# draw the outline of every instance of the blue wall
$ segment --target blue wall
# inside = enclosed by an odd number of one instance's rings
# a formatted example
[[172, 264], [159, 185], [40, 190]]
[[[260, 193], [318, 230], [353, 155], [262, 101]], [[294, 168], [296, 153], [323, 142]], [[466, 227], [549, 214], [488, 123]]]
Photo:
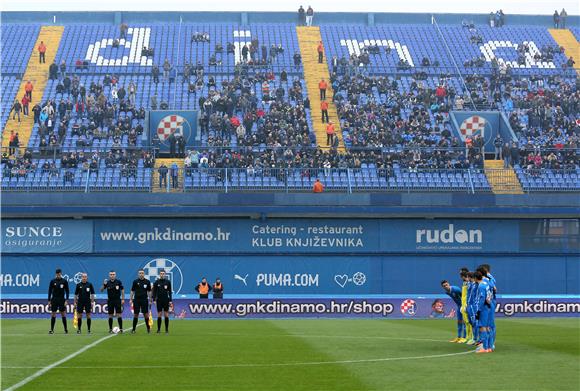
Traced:
[[[168, 269], [178, 294], [192, 294], [194, 283], [204, 276], [213, 279], [218, 276], [222, 278], [230, 294], [282, 295], [397, 294], [434, 294], [440, 291], [439, 283], [443, 278], [459, 284], [458, 269], [464, 266], [473, 270], [480, 263], [491, 263], [501, 294], [580, 294], [580, 272], [578, 220], [571, 219], [554, 222], [543, 220], [531, 220], [327, 219], [229, 219], [123, 219], [67, 220], [3, 220], [2, 235], [3, 255], [1, 261], [3, 295], [42, 295], [56, 268], [61, 268], [72, 283], [83, 272], [88, 272], [93, 281], [100, 282], [113, 268], [127, 284], [134, 278], [138, 269], [143, 268], [154, 277], [160, 268]], [[169, 232], [181, 234], [190, 233], [196, 236], [179, 238], [148, 235]], [[443, 238], [443, 231], [451, 229], [445, 240], [423, 240], [422, 232], [429, 229], [427, 236]], [[470, 240], [457, 232], [461, 229], [469, 232], [476, 230], [480, 239]], [[342, 240], [346, 238], [361, 245], [331, 244], [330, 240]], [[299, 239], [302, 244], [289, 246], [286, 239]], [[61, 241], [57, 247], [51, 246], [52, 241]]]
[[[130, 23], [178, 23], [181, 17], [184, 22], [195, 23], [220, 23], [241, 24], [245, 19], [249, 23], [297, 23], [297, 14], [293, 12], [251, 12], [247, 13], [233, 12], [52, 12], [38, 11], [36, 12], [2, 12], [3, 23], [30, 23], [53, 24], [53, 17], [56, 17], [56, 24], [83, 23], [105, 23], [118, 24], [121, 20]], [[426, 24], [431, 23], [431, 14], [421, 13], [328, 13], [318, 12], [314, 20], [315, 24], [343, 23], [352, 24], [369, 24], [369, 22], [376, 24]], [[506, 21], [507, 25], [540, 25], [552, 27], [553, 23], [552, 15], [506, 15]], [[439, 24], [459, 24], [465, 19], [473, 21], [478, 24], [488, 24], [488, 14], [450, 14], [434, 14]], [[568, 17], [568, 24], [571, 26], [580, 24], [580, 16], [573, 15]]]
[[[97, 285], [107, 276], [109, 270], [114, 269], [125, 285], [127, 292], [139, 268], [145, 268], [146, 273], [153, 273], [148, 267], [157, 265], [158, 258], [173, 262], [162, 261], [164, 266], [170, 273], [176, 293], [189, 295], [194, 294], [193, 288], [204, 275], [211, 281], [220, 276], [228, 294], [279, 295], [315, 295], [434, 294], [441, 293], [440, 283], [441, 279], [448, 279], [454, 284], [459, 284], [458, 269], [464, 266], [474, 269], [480, 263], [491, 263], [500, 294], [580, 294], [579, 263], [575, 257], [533, 256], [494, 257], [449, 255], [445, 256], [299, 256], [201, 256], [168, 255], [164, 253], [120, 256], [116, 255], [6, 256], [2, 257], [3, 296], [45, 294], [48, 282], [52, 279], [56, 268], [61, 268], [73, 284], [76, 273], [87, 272], [90, 280]], [[23, 275], [33, 275], [34, 286], [16, 286], [17, 282], [25, 281]], [[355, 273], [363, 273], [366, 281], [352, 279]], [[275, 281], [270, 278], [283, 275], [288, 280]], [[246, 278], [246, 285], [234, 276]]]

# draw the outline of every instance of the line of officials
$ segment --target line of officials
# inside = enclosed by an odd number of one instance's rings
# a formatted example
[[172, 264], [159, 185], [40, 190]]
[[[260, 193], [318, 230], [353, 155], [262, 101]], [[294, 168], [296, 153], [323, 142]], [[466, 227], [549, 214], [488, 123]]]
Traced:
[[[168, 333], [169, 325], [169, 313], [173, 311], [171, 282], [167, 277], [164, 270], [159, 270], [159, 276], [154, 283], [145, 278], [144, 269], [139, 269], [138, 278], [132, 282], [130, 294], [130, 302], [134, 315], [132, 333], [135, 333], [140, 312], [145, 318], [148, 334], [153, 323], [150, 318], [151, 308], [154, 302], [156, 304], [158, 317], [157, 332], [160, 332], [163, 316], [165, 321], [165, 332]], [[61, 269], [57, 269], [55, 278], [49, 282], [48, 301], [51, 313], [51, 324], [49, 334], [53, 334], [56, 321], [56, 313], [60, 311], [65, 333], [68, 333], [66, 315], [66, 310], [70, 293], [67, 279], [63, 278]], [[123, 332], [122, 316], [125, 299], [125, 289], [121, 280], [116, 278], [116, 272], [112, 270], [109, 274], [109, 278], [104, 280], [100, 292], [107, 291], [107, 303], [109, 319], [109, 332], [113, 333], [113, 317], [116, 315], [120, 331]], [[72, 323], [79, 328], [76, 333], [80, 333], [82, 324], [82, 313], [86, 312], [87, 324], [87, 330], [90, 334], [91, 324], [91, 314], [95, 299], [95, 290], [93, 285], [89, 282], [87, 273], [82, 273], [81, 281], [76, 285], [74, 296], [75, 317]], [[213, 299], [222, 299], [224, 290], [221, 280], [217, 278], [214, 284], [210, 285], [205, 277], [196, 285], [195, 289], [199, 294], [200, 299], [209, 299], [209, 293], [213, 292]]]

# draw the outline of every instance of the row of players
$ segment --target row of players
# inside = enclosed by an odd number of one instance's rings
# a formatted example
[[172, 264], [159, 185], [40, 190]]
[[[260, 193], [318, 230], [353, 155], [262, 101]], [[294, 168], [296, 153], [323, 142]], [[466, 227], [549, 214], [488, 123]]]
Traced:
[[446, 293], [457, 305], [457, 337], [449, 342], [465, 343], [477, 346], [476, 353], [492, 353], [495, 349], [495, 340], [496, 334], [495, 319], [496, 297], [497, 288], [495, 279], [491, 273], [491, 267], [487, 264], [479, 265], [474, 273], [465, 268], [460, 269], [460, 275], [462, 282], [461, 287], [451, 285], [447, 280], [443, 280], [441, 284]]
[[[138, 272], [138, 278], [133, 281], [130, 293], [130, 303], [134, 315], [131, 333], [135, 333], [140, 312], [144, 315], [147, 332], [151, 333], [152, 320], [150, 313], [150, 306], [155, 302], [157, 309], [157, 333], [161, 333], [162, 317], [164, 317], [165, 333], [169, 333], [169, 314], [173, 307], [172, 298], [172, 285], [164, 270], [159, 270], [159, 276], [154, 283], [145, 278], [145, 271], [141, 268]], [[56, 313], [60, 312], [65, 333], [68, 333], [66, 311], [69, 298], [69, 288], [68, 281], [62, 277], [62, 269], [57, 269], [55, 278], [49, 282], [48, 301], [51, 313], [51, 321], [49, 334], [53, 334], [56, 321]], [[113, 316], [117, 317], [119, 331], [123, 333], [123, 306], [125, 302], [125, 289], [121, 280], [117, 279], [115, 271], [109, 271], [109, 279], [105, 279], [100, 289], [101, 292], [107, 290], [107, 297], [109, 333], [113, 333]], [[95, 298], [95, 290], [93, 284], [89, 282], [87, 273], [82, 273], [81, 281], [76, 286], [74, 296], [75, 315], [73, 321], [78, 326], [77, 333], [81, 334], [82, 314], [86, 312], [87, 326], [87, 332], [91, 333], [91, 314]], [[201, 298], [207, 298], [208, 292], [213, 291], [215, 298], [221, 298], [223, 293], [223, 286], [218, 278], [215, 284], [211, 287], [204, 277], [201, 283], [196, 286]]]

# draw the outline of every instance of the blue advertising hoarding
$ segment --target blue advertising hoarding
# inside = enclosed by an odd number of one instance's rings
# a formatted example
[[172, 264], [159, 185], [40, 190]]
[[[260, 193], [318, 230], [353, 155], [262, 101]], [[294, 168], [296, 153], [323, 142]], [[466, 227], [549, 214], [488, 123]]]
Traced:
[[[190, 299], [175, 298], [170, 316], [176, 319], [199, 319], [218, 318], [222, 319], [285, 318], [366, 318], [423, 319], [427, 318], [438, 319], [455, 319], [456, 306], [450, 299], [442, 295], [430, 298], [410, 296], [403, 298], [395, 297], [373, 298], [302, 298], [262, 299], [256, 298], [212, 300]], [[499, 297], [496, 306], [496, 317], [580, 317], [580, 299], [565, 297], [535, 298], [503, 298]], [[0, 315], [5, 318], [45, 318], [49, 316], [49, 309], [45, 299], [0, 299]], [[93, 317], [102, 318], [107, 317], [107, 302], [101, 299], [95, 301], [93, 308]], [[124, 305], [123, 317], [132, 317], [130, 305]], [[70, 301], [66, 312], [70, 313], [74, 310]], [[153, 314], [156, 315], [156, 309], [152, 308]]]
[[84, 220], [2, 220], [2, 239], [1, 250], [3, 254], [12, 253], [91, 253], [93, 250], [93, 226], [92, 221]]
[[518, 220], [449, 220], [309, 219], [274, 219], [265, 221], [241, 219], [237, 220], [229, 219], [136, 219], [132, 220], [95, 220], [95, 253], [145, 253], [164, 251], [178, 253], [330, 253], [435, 252], [517, 252], [519, 248]]
[[60, 268], [71, 285], [80, 281], [81, 273], [87, 272], [92, 283], [100, 284], [113, 268], [128, 290], [139, 269], [143, 268], [148, 278], [155, 281], [160, 270], [164, 269], [173, 283], [175, 295], [195, 295], [194, 286], [205, 276], [211, 283], [219, 276], [223, 282], [226, 295], [253, 295], [260, 297], [271, 295], [308, 296], [331, 295], [362, 295], [437, 294], [442, 291], [439, 281], [446, 279], [459, 286], [458, 270], [463, 266], [473, 270], [481, 263], [491, 263], [499, 291], [503, 294], [548, 294], [553, 295], [580, 294], [579, 262], [576, 256], [490, 256], [437, 255], [428, 256], [416, 255], [344, 256], [334, 255], [322, 256], [276, 255], [204, 256], [172, 255], [158, 253], [147, 255], [90, 256], [86, 255], [37, 255], [3, 256], [1, 262], [0, 286], [4, 295], [45, 295], [49, 281], [53, 278], [55, 269]]

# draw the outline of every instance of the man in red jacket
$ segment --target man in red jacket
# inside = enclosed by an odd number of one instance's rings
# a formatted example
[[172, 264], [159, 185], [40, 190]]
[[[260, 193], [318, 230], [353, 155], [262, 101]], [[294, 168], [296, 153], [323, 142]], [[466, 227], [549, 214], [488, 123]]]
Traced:
[[41, 63], [45, 63], [45, 54], [47, 49], [46, 46], [42, 40], [38, 47], [39, 57], [39, 62]]
[[30, 100], [29, 100], [27, 95], [25, 94], [22, 99], [21, 101], [23, 113], [26, 116], [28, 116], [29, 112], [29, 106]]

